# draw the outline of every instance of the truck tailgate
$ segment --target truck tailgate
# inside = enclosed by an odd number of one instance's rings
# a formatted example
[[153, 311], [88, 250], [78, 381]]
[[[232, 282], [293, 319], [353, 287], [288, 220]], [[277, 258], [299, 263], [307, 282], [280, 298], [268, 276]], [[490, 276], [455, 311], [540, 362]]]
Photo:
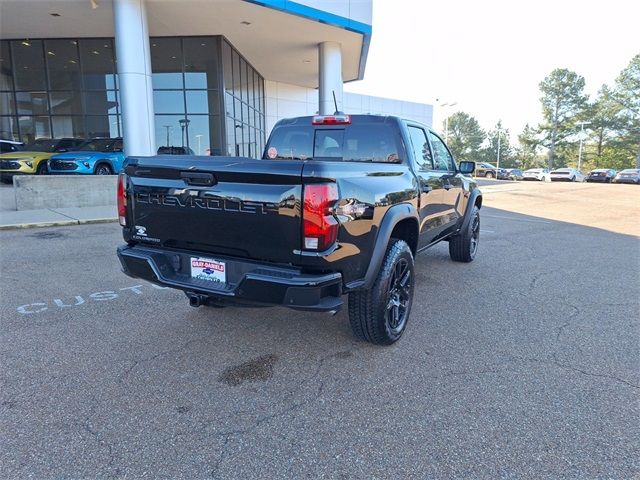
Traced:
[[292, 160], [280, 161], [230, 157], [159, 156], [155, 157], [130, 157], [125, 171], [129, 180], [130, 217], [128, 221], [130, 238], [136, 242], [209, 254], [227, 255], [283, 263], [294, 263], [301, 245], [301, 198], [302, 194], [301, 175], [304, 162]]

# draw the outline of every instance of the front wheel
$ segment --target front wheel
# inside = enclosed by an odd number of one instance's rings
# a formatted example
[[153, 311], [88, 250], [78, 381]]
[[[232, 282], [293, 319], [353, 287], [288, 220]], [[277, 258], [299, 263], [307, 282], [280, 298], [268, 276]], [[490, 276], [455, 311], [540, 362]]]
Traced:
[[111, 169], [108, 164], [101, 164], [96, 167], [95, 174], [98, 175], [110, 175], [112, 174]]
[[489, 178], [492, 179], [494, 178], [494, 174], [492, 172], [488, 172], [485, 174], [485, 178]]
[[414, 260], [411, 250], [405, 241], [392, 238], [386, 252], [382, 265], [372, 288], [368, 290], [358, 291], [350, 293], [348, 301], [349, 318], [354, 337], [379, 345], [389, 345], [400, 339], [406, 327], [412, 305], [414, 284]]
[[449, 239], [449, 251], [451, 259], [458, 262], [471, 262], [475, 257], [479, 243], [480, 229], [480, 217], [478, 207], [474, 206], [472, 211], [470, 220], [466, 228], [454, 236]]
[[41, 161], [38, 165], [36, 172], [37, 175], [46, 175], [49, 173], [47, 163], [46, 161]]

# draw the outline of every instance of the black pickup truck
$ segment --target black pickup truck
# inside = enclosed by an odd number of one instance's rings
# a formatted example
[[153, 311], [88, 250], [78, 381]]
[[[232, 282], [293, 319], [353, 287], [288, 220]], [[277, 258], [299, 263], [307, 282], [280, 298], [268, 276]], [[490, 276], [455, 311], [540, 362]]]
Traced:
[[280, 120], [274, 128], [260, 160], [234, 157], [167, 156], [129, 157], [118, 185], [118, 211], [126, 243], [117, 250], [125, 274], [184, 291], [192, 306], [275, 305], [316, 312], [336, 312], [343, 304], [343, 295], [348, 293], [348, 314], [355, 336], [377, 344], [390, 344], [399, 339], [406, 327], [413, 300], [415, 254], [442, 240], [448, 241], [451, 259], [469, 263], [476, 254], [479, 239], [482, 196], [474, 181], [466, 175], [474, 171], [474, 162], [456, 163], [443, 141], [429, 127], [391, 116], [337, 114]]

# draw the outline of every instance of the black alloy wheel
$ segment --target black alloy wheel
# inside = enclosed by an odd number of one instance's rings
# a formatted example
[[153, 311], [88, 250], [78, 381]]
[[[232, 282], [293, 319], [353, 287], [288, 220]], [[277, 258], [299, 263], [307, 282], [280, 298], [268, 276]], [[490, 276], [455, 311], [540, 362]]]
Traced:
[[395, 265], [389, 284], [385, 317], [388, 327], [392, 334], [396, 335], [402, 331], [406, 323], [411, 302], [411, 269], [406, 258], [400, 258]]
[[350, 324], [355, 337], [379, 345], [390, 345], [399, 340], [406, 329], [410, 315], [413, 298], [414, 280], [414, 259], [411, 249], [405, 241], [391, 237], [385, 256], [374, 283], [370, 289], [356, 291], [349, 293], [348, 307]]

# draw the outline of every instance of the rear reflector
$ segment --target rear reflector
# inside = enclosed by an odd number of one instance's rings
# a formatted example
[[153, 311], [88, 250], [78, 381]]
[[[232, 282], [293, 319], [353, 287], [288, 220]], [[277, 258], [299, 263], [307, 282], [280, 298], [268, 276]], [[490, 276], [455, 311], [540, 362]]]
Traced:
[[350, 115], [330, 115], [322, 116], [318, 115], [313, 117], [312, 125], [342, 125], [351, 124], [351, 119]]
[[332, 211], [334, 205], [339, 198], [336, 184], [311, 184], [304, 187], [303, 230], [303, 245], [306, 250], [324, 251], [333, 245], [337, 239], [338, 223]]
[[126, 191], [126, 177], [124, 173], [120, 173], [118, 177], [117, 192], [117, 203], [119, 222], [121, 226], [126, 226], [126, 208], [127, 204]]

